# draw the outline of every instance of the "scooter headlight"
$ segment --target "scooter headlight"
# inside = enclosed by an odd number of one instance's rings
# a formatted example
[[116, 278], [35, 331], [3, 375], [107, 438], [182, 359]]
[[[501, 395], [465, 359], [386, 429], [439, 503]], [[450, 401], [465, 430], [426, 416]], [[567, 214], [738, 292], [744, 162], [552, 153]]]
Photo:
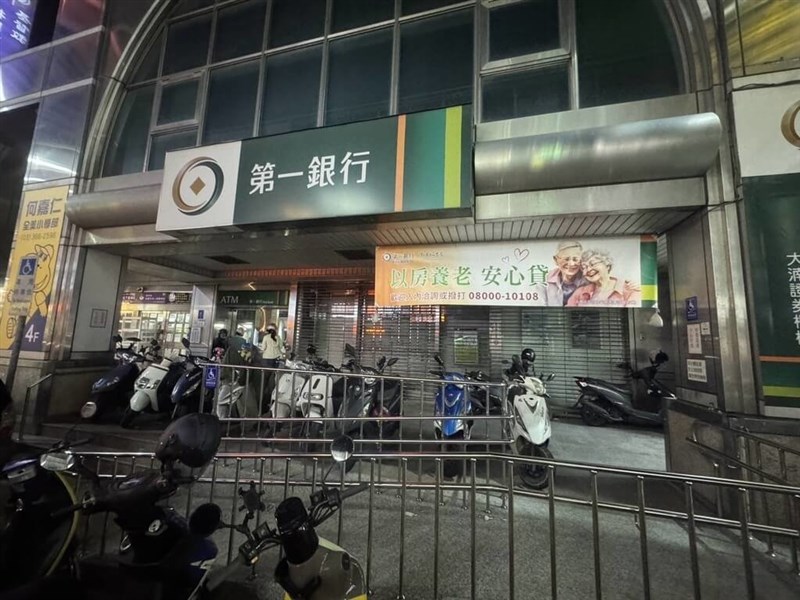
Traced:
[[376, 379], [372, 377], [368, 377], [370, 378], [366, 378], [363, 380], [365, 385], [373, 385], [376, 381]]
[[310, 393], [310, 399], [313, 401], [320, 401], [324, 398], [323, 394], [316, 393], [312, 393], [311, 395]]
[[160, 382], [160, 380], [153, 380], [148, 383], [145, 387], [147, 389], [155, 389], [159, 386]]
[[537, 395], [541, 396], [545, 394], [546, 393], [546, 389], [544, 385], [540, 382], [539, 381], [535, 381], [532, 386], [532, 391]]

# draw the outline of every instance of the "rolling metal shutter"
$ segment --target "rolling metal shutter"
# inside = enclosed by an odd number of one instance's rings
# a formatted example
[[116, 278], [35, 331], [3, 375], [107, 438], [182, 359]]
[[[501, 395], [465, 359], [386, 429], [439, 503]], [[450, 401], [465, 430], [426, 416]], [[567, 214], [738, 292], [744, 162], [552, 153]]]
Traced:
[[308, 343], [316, 344], [320, 356], [337, 366], [343, 362], [345, 342], [352, 344], [360, 353], [363, 364], [372, 365], [382, 356], [397, 357], [399, 362], [387, 374], [412, 377], [425, 376], [435, 365], [433, 354], [439, 352], [448, 366], [456, 370], [482, 369], [499, 381], [505, 366], [501, 363], [527, 346], [537, 353], [536, 372], [555, 373], [557, 378], [548, 385], [553, 406], [569, 407], [577, 400], [577, 390], [573, 378], [577, 376], [590, 376], [623, 383], [625, 374], [614, 365], [631, 358], [628, 316], [627, 310], [610, 308], [594, 309], [529, 307], [480, 307], [462, 306], [382, 308], [375, 307], [371, 284], [366, 282], [342, 283], [307, 283], [301, 287], [298, 305], [296, 348], [299, 355], [304, 356]]

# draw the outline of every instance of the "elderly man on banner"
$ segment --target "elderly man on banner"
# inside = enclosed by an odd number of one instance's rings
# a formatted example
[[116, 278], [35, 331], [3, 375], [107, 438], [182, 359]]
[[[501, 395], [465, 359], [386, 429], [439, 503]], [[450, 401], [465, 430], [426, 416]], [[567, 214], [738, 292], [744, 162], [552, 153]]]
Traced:
[[583, 251], [581, 243], [577, 241], [562, 241], [557, 246], [556, 253], [553, 257], [556, 267], [549, 272], [545, 283], [537, 284], [537, 290], [540, 296], [544, 300], [541, 304], [548, 306], [565, 306], [576, 290], [587, 283], [584, 278], [581, 269], [581, 259]]

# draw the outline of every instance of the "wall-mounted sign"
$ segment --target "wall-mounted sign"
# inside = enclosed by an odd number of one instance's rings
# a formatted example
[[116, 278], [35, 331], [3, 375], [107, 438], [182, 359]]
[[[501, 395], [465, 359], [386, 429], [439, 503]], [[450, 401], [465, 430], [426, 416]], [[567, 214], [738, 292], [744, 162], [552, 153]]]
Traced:
[[25, 50], [29, 45], [38, 0], [0, 0], [0, 58]]
[[706, 383], [708, 382], [706, 360], [702, 359], [687, 359], [687, 380], [692, 381]]
[[289, 290], [267, 290], [261, 291], [239, 290], [232, 290], [228, 291], [222, 290], [217, 293], [217, 305], [224, 307], [274, 306], [288, 306], [289, 300]]
[[191, 292], [178, 292], [158, 291], [146, 292], [124, 292], [122, 298], [123, 302], [134, 304], [190, 304], [192, 296]]
[[647, 237], [581, 239], [457, 244], [426, 246], [378, 247], [376, 251], [375, 301], [378, 306], [435, 305], [584, 306], [601, 307], [652, 307], [657, 299], [656, 239]]
[[472, 202], [471, 169], [472, 120], [470, 107], [452, 107], [445, 109], [211, 146], [170, 152], [166, 156], [156, 229], [165, 232], [239, 225], [455, 209], [470, 210]]
[[8, 298], [11, 303], [10, 312], [10, 316], [19, 317], [28, 313], [33, 296], [35, 285], [37, 259], [34, 255], [22, 259], [14, 285], [12, 288]]
[[108, 320], [108, 310], [104, 309], [92, 308], [91, 310], [90, 323], [90, 328], [98, 328], [102, 329], [106, 328]]
[[699, 312], [697, 295], [689, 298], [685, 299], [685, 309], [686, 321], [697, 321], [699, 318]]
[[688, 349], [689, 354], [702, 355], [702, 347], [701, 324], [697, 323], [687, 325]]
[[[19, 273], [24, 270], [25, 263], [37, 265], [32, 296], [28, 304], [27, 320], [21, 347], [23, 351], [42, 351], [45, 328], [53, 298], [53, 290], [66, 202], [69, 186], [28, 191], [23, 195], [21, 215], [17, 223], [14, 249], [9, 264], [9, 273]], [[15, 290], [11, 287], [0, 318], [0, 351], [11, 348], [16, 327], [16, 317], [11, 314]]]
[[744, 179], [743, 184], [748, 231], [754, 310], [760, 353], [761, 381], [767, 406], [800, 409], [800, 227], [800, 203], [797, 198], [800, 187], [800, 173], [795, 174]]
[[759, 87], [757, 81], [751, 78], [752, 89], [736, 91], [733, 95], [733, 102], [736, 125], [737, 144], [743, 177], [795, 173], [799, 171], [798, 150], [800, 146], [800, 84], [775, 86], [766, 74], [764, 78], [765, 87]]

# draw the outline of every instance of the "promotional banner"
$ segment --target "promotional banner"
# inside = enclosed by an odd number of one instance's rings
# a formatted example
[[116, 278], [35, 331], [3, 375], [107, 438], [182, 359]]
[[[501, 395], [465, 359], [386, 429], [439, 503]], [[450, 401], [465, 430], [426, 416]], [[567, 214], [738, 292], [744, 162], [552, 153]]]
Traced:
[[375, 303], [379, 306], [434, 305], [473, 305], [599, 307], [652, 307], [657, 299], [656, 239], [643, 237], [577, 239], [457, 244], [424, 246], [380, 247], [376, 248]]
[[65, 208], [69, 186], [27, 191], [22, 199], [22, 213], [17, 224], [15, 245], [11, 257], [9, 267], [8, 293], [0, 321], [0, 350], [9, 350], [12, 344], [17, 324], [14, 307], [18, 302], [18, 290], [24, 291], [25, 266], [35, 264], [32, 292], [25, 302], [28, 306], [26, 325], [21, 350], [26, 351], [41, 351], [45, 328], [51, 303], [55, 271], [60, 244]]
[[[763, 392], [768, 407], [791, 407], [800, 410], [800, 230], [798, 226], [800, 219], [800, 174], [766, 177], [748, 178], [743, 181], [753, 288], [754, 315], [758, 333]], [[781, 411], [772, 411], [775, 416], [781, 415]]]
[[469, 106], [444, 109], [209, 146], [171, 152], [166, 155], [156, 228], [163, 232], [343, 217], [460, 209], [470, 210], [472, 202], [471, 172], [472, 120]]
[[127, 303], [148, 305], [155, 304], [190, 304], [192, 297], [191, 292], [181, 292], [151, 291], [149, 292], [125, 292], [122, 296], [122, 301]]

